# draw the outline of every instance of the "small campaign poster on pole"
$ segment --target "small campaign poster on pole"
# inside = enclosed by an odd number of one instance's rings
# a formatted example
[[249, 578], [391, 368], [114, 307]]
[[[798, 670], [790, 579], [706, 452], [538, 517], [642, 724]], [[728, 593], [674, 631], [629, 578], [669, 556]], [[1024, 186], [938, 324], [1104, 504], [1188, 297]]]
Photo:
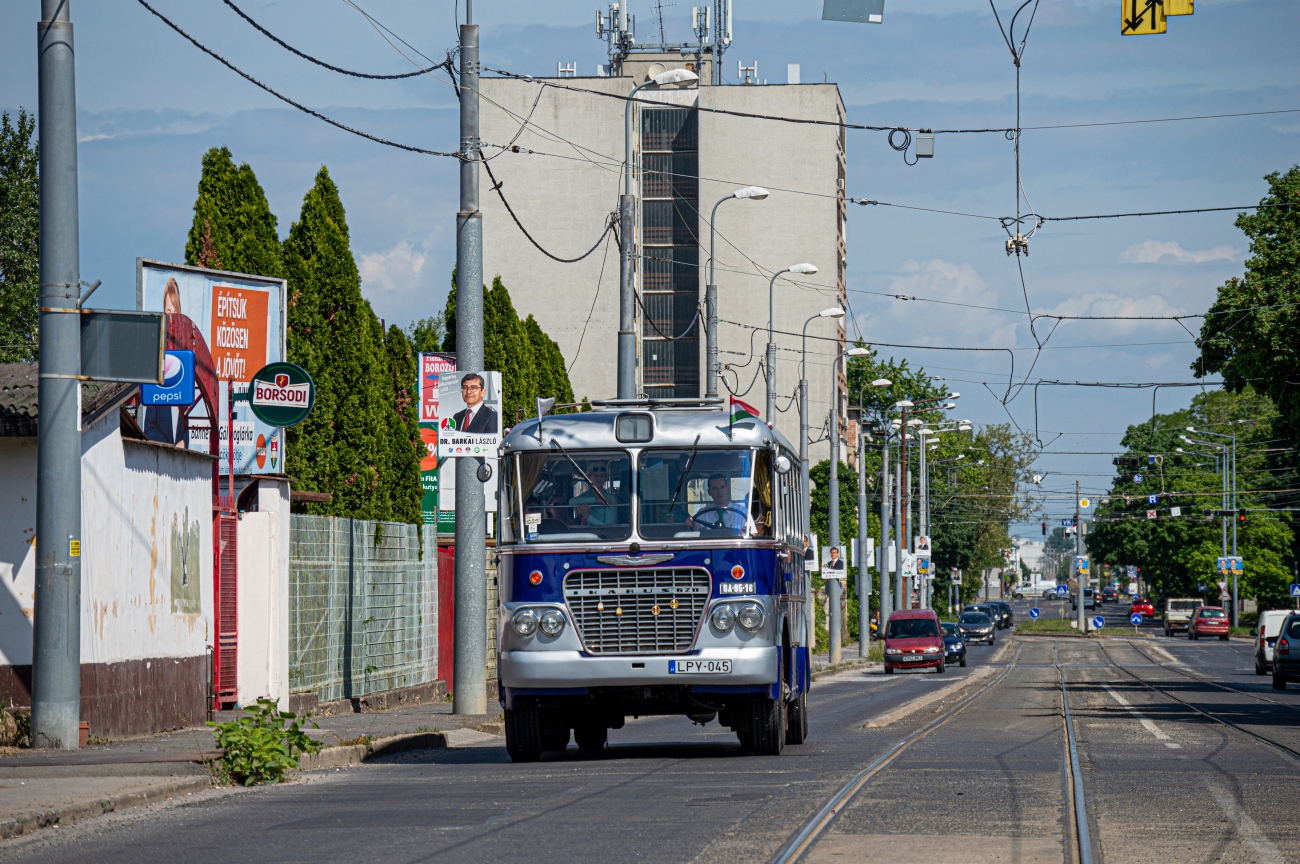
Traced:
[[462, 457], [496, 458], [502, 437], [501, 396], [502, 389], [500, 372], [490, 371], [458, 370], [455, 375], [442, 375], [439, 382], [439, 429], [438, 454], [441, 458]]
[[438, 352], [423, 352], [418, 355], [416, 391], [420, 438], [425, 451], [419, 465], [423, 495], [421, 503], [423, 523], [429, 525], [438, 522], [438, 533], [455, 533], [454, 467], [443, 471], [438, 455], [439, 387], [442, 376], [455, 373], [456, 364], [455, 355]]
[[846, 575], [846, 563], [845, 546], [822, 546], [822, 557], [824, 564], [822, 571], [822, 577], [828, 579], [832, 578], [843, 579]]

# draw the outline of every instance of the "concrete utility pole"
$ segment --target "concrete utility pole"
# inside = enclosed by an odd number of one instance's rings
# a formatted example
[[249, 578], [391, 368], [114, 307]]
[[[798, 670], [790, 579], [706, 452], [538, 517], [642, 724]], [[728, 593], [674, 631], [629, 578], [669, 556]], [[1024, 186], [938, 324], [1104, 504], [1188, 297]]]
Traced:
[[1078, 556], [1082, 555], [1082, 518], [1080, 504], [1080, 481], [1076, 480], [1076, 497], [1075, 524], [1076, 546], [1076, 564], [1075, 568], [1078, 587], [1077, 625], [1080, 633], [1086, 633], [1086, 615], [1084, 602], [1086, 578], [1078, 566]]
[[878, 551], [878, 572], [881, 581], [880, 628], [878, 632], [883, 636], [888, 615], [893, 609], [891, 594], [891, 579], [889, 567], [889, 555], [892, 548], [890, 533], [891, 484], [889, 432], [888, 423], [884, 423], [882, 431], [881, 452], [881, 460], [880, 547]]
[[900, 428], [900, 436], [894, 480], [894, 502], [895, 514], [893, 522], [896, 549], [895, 588], [893, 602], [895, 610], [908, 608], [907, 598], [905, 597], [904, 556], [906, 549], [906, 544], [903, 502], [903, 488], [905, 465], [905, 432], [906, 426], [905, 422]]
[[858, 571], [857, 580], [857, 590], [859, 598], [859, 658], [867, 658], [870, 638], [870, 611], [872, 586], [867, 555], [868, 529], [868, 518], [866, 484], [865, 447], [866, 433], [864, 424], [859, 423], [858, 435], [857, 459], [858, 467], [858, 553], [855, 559]]
[[[830, 413], [830, 443], [828, 520], [829, 548], [834, 549], [840, 545], [839, 529], [838, 438], [837, 410], [833, 404]], [[841, 632], [842, 628], [840, 602], [844, 583], [843, 578], [830, 578], [830, 571], [826, 567], [827, 562], [823, 562], [824, 579], [827, 591], [829, 608], [828, 623], [829, 640], [828, 659], [831, 664], [840, 663], [842, 645]], [[847, 578], [847, 564], [842, 575]], [[836, 374], [833, 367], [832, 378]]]
[[[457, 369], [467, 371], [482, 369], [484, 361], [484, 317], [482, 247], [482, 216], [479, 204], [479, 161], [481, 157], [479, 133], [479, 28], [472, 23], [472, 1], [466, 0], [466, 22], [460, 28], [460, 209], [457, 215], [457, 314], [456, 329]], [[478, 460], [470, 458], [456, 459], [455, 632], [453, 709], [456, 714], [478, 715], [487, 713], [486, 672], [487, 628], [486, 599], [486, 520], [483, 482], [478, 479]]]
[[[619, 326], [617, 342], [617, 399], [636, 399], [635, 287], [635, 198], [632, 192], [632, 98], [648, 81], [634, 87], [625, 106], [625, 145], [624, 190], [619, 200], [620, 269]], [[620, 17], [624, 14], [620, 8]], [[621, 6], [626, 7], [626, 1]]]
[[33, 747], [71, 750], [79, 748], [80, 698], [81, 490], [80, 381], [79, 250], [78, 170], [75, 101], [75, 56], [68, 0], [42, 0], [42, 21], [38, 24], [39, 136], [40, 143], [39, 244], [40, 305], [38, 411], [38, 471], [31, 736]]

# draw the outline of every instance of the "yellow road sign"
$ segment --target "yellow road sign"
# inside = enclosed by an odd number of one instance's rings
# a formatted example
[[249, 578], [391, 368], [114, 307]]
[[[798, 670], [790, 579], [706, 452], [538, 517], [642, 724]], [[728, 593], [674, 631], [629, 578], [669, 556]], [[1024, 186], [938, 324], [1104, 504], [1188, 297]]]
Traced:
[[1169, 0], [1121, 0], [1120, 6], [1121, 18], [1121, 36], [1164, 34], [1167, 29], [1165, 5]]
[[1173, 16], [1190, 15], [1194, 14], [1194, 4], [1195, 0], [1164, 0], [1164, 14], [1167, 16]]

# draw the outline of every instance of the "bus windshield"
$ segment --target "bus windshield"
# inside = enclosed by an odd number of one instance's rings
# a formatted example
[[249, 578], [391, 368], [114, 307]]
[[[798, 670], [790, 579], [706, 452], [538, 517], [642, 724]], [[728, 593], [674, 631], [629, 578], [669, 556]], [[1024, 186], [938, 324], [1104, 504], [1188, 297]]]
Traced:
[[736, 538], [770, 535], [771, 478], [767, 453], [750, 450], [684, 449], [644, 450], [639, 457], [638, 482], [640, 535], [648, 539], [691, 538]]
[[523, 501], [524, 528], [521, 539], [528, 543], [541, 542], [606, 541], [625, 540], [630, 534], [630, 456], [622, 451], [553, 451], [524, 453], [519, 456], [518, 481]]

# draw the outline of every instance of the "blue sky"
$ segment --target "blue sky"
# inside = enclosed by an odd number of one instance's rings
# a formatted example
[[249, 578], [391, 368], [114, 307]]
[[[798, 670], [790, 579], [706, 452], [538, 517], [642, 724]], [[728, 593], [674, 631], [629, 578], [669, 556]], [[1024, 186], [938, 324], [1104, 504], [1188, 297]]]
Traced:
[[[454, 257], [455, 163], [384, 148], [335, 130], [278, 102], [203, 55], [130, 0], [73, 0], [78, 50], [82, 277], [105, 280], [96, 302], [121, 307], [132, 304], [135, 256], [181, 260], [203, 151], [221, 143], [256, 170], [285, 234], [319, 165], [326, 164], [342, 190], [366, 293], [380, 316], [402, 323], [441, 310]], [[1229, 213], [1048, 224], [1033, 238], [1024, 266], [1025, 293], [997, 222], [882, 207], [851, 207], [849, 229], [850, 332], [886, 342], [1015, 349], [1018, 372], [1027, 371], [1037, 352], [1022, 308], [1059, 314], [1184, 314], [1205, 311], [1218, 284], [1240, 271], [1247, 248]], [[1118, 0], [1043, 0], [1027, 42], [1021, 74], [1022, 124], [1032, 126], [1300, 108], [1300, 5], [1292, 0], [1202, 0], [1195, 16], [1171, 19], [1167, 36], [1123, 39], [1118, 32]], [[887, 0], [883, 26], [821, 22], [821, 0], [735, 0], [735, 39], [723, 71], [757, 61], [760, 77], [784, 82], [787, 63], [800, 63], [803, 79], [838, 81], [853, 122], [938, 128], [1011, 126], [1015, 116], [1015, 72], [987, 2], [972, 0]], [[1038, 214], [1057, 216], [1248, 204], [1264, 195], [1263, 175], [1298, 162], [1299, 114], [1024, 132], [1021, 143], [1023, 188]], [[376, 134], [434, 149], [456, 148], [456, 115], [450, 87], [437, 81], [368, 82], [345, 78], [291, 56], [253, 30], [219, 0], [156, 0], [156, 7], [242, 68], [306, 105]], [[849, 195], [926, 208], [1003, 216], [1016, 207], [1011, 144], [1001, 134], [939, 136], [935, 159], [907, 167], [879, 132], [849, 132]], [[1102, 381], [1188, 381], [1195, 352], [1189, 333], [1173, 322], [1062, 323], [1038, 358], [1032, 378]], [[1151, 392], [1045, 387], [1039, 391], [1037, 427], [1050, 446], [1039, 461], [1047, 489], [1104, 488], [1122, 430], [1151, 414]], [[592, 26], [596, 3], [580, 0], [528, 3], [478, 0], [484, 64], [531, 74], [553, 74], [558, 60], [591, 74], [605, 55]], [[238, 5], [293, 45], [341, 66], [375, 72], [405, 72], [411, 67], [343, 0], [245, 0]], [[981, 423], [1014, 420], [1024, 429], [1035, 428], [1032, 389], [1004, 407], [983, 385], [1002, 393], [1008, 376], [1005, 354], [908, 350], [895, 352], [950, 379], [963, 396], [959, 414]], [[0, 108], [36, 107], [36, 2], [0, 5]], [[454, 42], [453, 3], [406, 0], [358, 0], [369, 12], [431, 57], [440, 58]], [[686, 38], [691, 3], [665, 4], [669, 40]], [[651, 0], [630, 0], [643, 37], [654, 28]], [[1190, 389], [1159, 391], [1158, 411], [1186, 405]], [[996, 0], [1004, 18], [1015, 6]]]

